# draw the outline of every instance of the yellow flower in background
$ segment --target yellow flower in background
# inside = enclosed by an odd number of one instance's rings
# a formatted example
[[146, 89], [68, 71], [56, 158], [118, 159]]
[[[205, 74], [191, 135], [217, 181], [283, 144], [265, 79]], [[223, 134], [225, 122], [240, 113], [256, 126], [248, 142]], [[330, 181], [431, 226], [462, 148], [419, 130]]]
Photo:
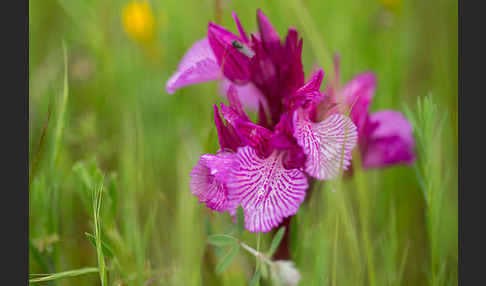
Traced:
[[380, 3], [390, 12], [395, 14], [399, 12], [401, 4], [402, 4], [402, 0], [379, 0]]
[[153, 41], [154, 39], [155, 24], [154, 23], [154, 15], [150, 5], [147, 1], [130, 1], [123, 6], [122, 11], [122, 20], [124, 28], [129, 37], [135, 40], [143, 43], [147, 43]]

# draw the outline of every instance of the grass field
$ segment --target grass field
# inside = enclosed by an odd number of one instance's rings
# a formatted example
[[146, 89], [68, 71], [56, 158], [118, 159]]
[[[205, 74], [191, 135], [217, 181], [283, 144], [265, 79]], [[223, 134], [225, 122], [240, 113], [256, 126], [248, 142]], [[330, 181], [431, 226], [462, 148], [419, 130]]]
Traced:
[[[346, 81], [359, 72], [371, 69], [377, 76], [378, 84], [371, 110], [394, 109], [404, 113], [413, 125], [417, 159], [412, 167], [400, 166], [369, 170], [356, 169], [353, 177], [346, 180], [320, 183], [315, 186], [308, 202], [301, 205], [290, 226], [291, 256], [302, 277], [300, 285], [458, 285], [458, 1], [345, 0], [341, 1], [253, 0], [149, 1], [154, 20], [153, 33], [135, 39], [124, 29], [123, 8], [128, 1], [59, 0], [37, 1], [29, 0], [29, 282], [34, 285], [248, 285], [255, 271], [255, 258], [241, 250], [229, 268], [219, 275], [214, 271], [222, 255], [205, 241], [209, 233], [225, 233], [234, 226], [229, 214], [213, 212], [189, 193], [189, 174], [201, 154], [215, 152], [219, 147], [211, 104], [227, 100], [218, 95], [216, 82], [199, 84], [180, 89], [173, 95], [166, 94], [165, 83], [192, 42], [205, 36], [208, 22], [215, 22], [237, 32], [230, 12], [235, 10], [247, 31], [256, 31], [256, 10], [261, 8], [282, 37], [292, 25], [303, 39], [303, 65], [307, 77], [315, 64], [325, 70], [324, 86], [333, 74], [332, 53], [340, 52], [342, 81]], [[254, 248], [267, 249], [275, 232], [256, 235], [245, 230], [241, 239]], [[272, 285], [262, 278], [259, 285]]]

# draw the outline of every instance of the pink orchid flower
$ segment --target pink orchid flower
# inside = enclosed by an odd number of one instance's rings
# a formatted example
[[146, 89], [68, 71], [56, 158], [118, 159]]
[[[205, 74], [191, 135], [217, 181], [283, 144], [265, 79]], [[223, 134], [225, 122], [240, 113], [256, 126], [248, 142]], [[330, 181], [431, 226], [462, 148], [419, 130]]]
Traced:
[[[167, 84], [169, 94], [179, 87], [206, 81], [221, 80], [230, 105], [214, 105], [216, 128], [221, 149], [215, 154], [203, 154], [190, 174], [191, 178], [189, 185], [191, 193], [198, 197], [200, 203], [205, 202], [207, 207], [219, 212], [228, 211], [235, 220], [238, 205], [243, 207], [245, 218], [245, 228], [252, 232], [268, 232], [286, 218], [296, 214], [305, 197], [308, 185], [308, 176], [322, 180], [331, 180], [338, 177], [341, 169], [346, 170], [351, 163], [351, 151], [357, 144], [358, 136], [355, 124], [347, 117], [341, 114], [331, 114], [316, 121], [316, 108], [325, 95], [319, 91], [324, 74], [321, 68], [306, 84], [301, 60], [302, 44], [295, 29], [291, 28], [282, 44], [276, 31], [262, 12], [258, 11], [259, 36], [247, 35], [235, 14], [233, 14], [239, 32], [238, 36], [213, 23], [209, 24], [207, 37], [195, 43], [186, 54]], [[243, 107], [252, 104], [258, 108], [257, 124], [251, 121]]]
[[339, 57], [337, 54], [334, 59], [336, 76], [334, 81], [328, 87], [327, 94], [332, 102], [341, 102], [328, 112], [328, 114], [340, 113], [343, 114], [349, 109], [351, 110], [349, 115], [354, 124], [357, 126], [359, 146], [363, 167], [366, 169], [382, 167], [398, 164], [410, 165], [415, 161], [413, 131], [411, 125], [405, 117], [400, 112], [393, 110], [382, 110], [371, 113], [369, 111], [374, 95], [376, 88], [376, 77], [374, 73], [370, 72], [364, 72], [357, 75], [342, 87], [340, 86], [339, 63]]

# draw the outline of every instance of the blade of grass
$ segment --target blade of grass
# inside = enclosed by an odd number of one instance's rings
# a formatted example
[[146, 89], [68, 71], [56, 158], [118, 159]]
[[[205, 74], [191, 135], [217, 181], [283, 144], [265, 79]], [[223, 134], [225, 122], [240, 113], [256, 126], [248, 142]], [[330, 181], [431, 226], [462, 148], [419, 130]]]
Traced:
[[84, 268], [73, 270], [50, 274], [28, 274], [31, 275], [41, 275], [44, 277], [41, 277], [29, 279], [29, 283], [43, 282], [65, 278], [78, 276], [93, 273], [95, 273], [99, 271], [99, 269], [95, 267], [87, 267], [85, 268]]
[[59, 163], [60, 159], [60, 155], [61, 141], [63, 136], [67, 106], [69, 90], [68, 89], [67, 64], [67, 53], [65, 44], [63, 41], [64, 70], [62, 91], [61, 98], [59, 104], [58, 117], [57, 124], [55, 132], [54, 149], [54, 158], [55, 166], [57, 167]]
[[39, 159], [42, 153], [43, 145], [44, 147], [45, 137], [47, 132], [47, 128], [49, 124], [51, 114], [53, 105], [52, 102], [49, 102], [48, 110], [44, 121], [43, 125], [35, 151], [32, 162], [31, 170], [29, 178], [29, 190], [32, 184], [32, 181], [37, 171], [37, 170]]
[[98, 263], [100, 278], [102, 285], [103, 286], [107, 285], [107, 277], [104, 258], [102, 243], [101, 236], [100, 211], [104, 180], [104, 174], [100, 181], [95, 187], [93, 194], [93, 213], [95, 233], [94, 237], [95, 237], [97, 255], [98, 259]]

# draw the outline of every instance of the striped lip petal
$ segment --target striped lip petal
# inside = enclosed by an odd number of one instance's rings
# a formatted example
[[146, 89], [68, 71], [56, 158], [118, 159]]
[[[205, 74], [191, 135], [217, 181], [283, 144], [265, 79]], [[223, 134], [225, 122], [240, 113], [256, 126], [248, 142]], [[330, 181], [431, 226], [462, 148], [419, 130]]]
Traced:
[[226, 186], [226, 182], [228, 178], [230, 168], [234, 158], [235, 154], [224, 154], [220, 155], [204, 154], [200, 158], [197, 164], [190, 173], [191, 181], [190, 179], [189, 186], [192, 194], [198, 197], [198, 202], [201, 203], [205, 202], [207, 207], [219, 212], [223, 212], [227, 210], [227, 196], [228, 190]]
[[206, 37], [193, 44], [183, 57], [179, 64], [177, 69], [169, 79], [166, 85], [166, 90], [169, 94], [173, 94], [176, 89], [189, 85], [204, 82], [216, 80], [221, 77], [220, 67], [214, 54], [207, 38]]
[[304, 173], [296, 169], [285, 169], [282, 163], [284, 152], [277, 151], [273, 153], [268, 157], [264, 159], [260, 158], [251, 147], [246, 146], [238, 149], [230, 178], [228, 182], [228, 209], [231, 215], [235, 218], [238, 205], [242, 206], [244, 210], [245, 220], [245, 228], [251, 232], [267, 232], [278, 225], [285, 217], [291, 216], [297, 213], [299, 205], [304, 200], [308, 184]]
[[[342, 165], [344, 171], [351, 163], [351, 151], [356, 146], [357, 138], [356, 126], [351, 121], [348, 117], [340, 114], [335, 114], [328, 117], [319, 123], [315, 123], [310, 120], [306, 111], [301, 108], [294, 113], [293, 124], [294, 122], [294, 135], [299, 145], [303, 148], [303, 152], [307, 155], [305, 166], [306, 172], [310, 175], [321, 180], [331, 180], [337, 178], [339, 175], [342, 157]], [[344, 155], [342, 156], [343, 145], [344, 145]]]

